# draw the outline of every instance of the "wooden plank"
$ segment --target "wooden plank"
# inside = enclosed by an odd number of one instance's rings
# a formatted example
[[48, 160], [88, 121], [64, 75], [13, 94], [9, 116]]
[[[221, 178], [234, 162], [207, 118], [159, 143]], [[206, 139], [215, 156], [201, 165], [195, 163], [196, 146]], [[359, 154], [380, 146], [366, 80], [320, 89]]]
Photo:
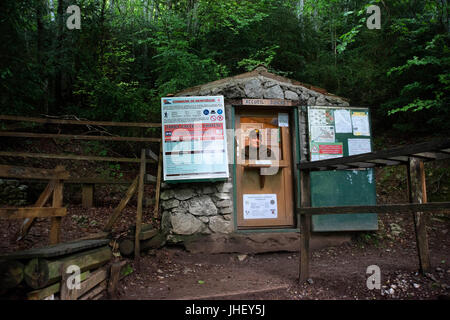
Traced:
[[76, 300], [77, 299], [81, 296], [85, 294], [90, 290], [99, 284], [103, 281], [107, 279], [109, 273], [107, 268], [103, 266], [103, 268], [98, 269], [90, 274], [90, 275], [85, 281], [81, 282], [81, 287], [78, 291], [77, 289], [74, 296]]
[[[60, 242], [61, 226], [62, 217], [53, 217], [51, 223], [51, 225], [49, 237], [49, 243], [52, 244], [56, 244]], [[63, 180], [58, 180], [58, 181], [55, 186], [53, 193], [53, 199], [52, 207], [55, 208], [61, 208], [63, 204]]]
[[83, 140], [108, 141], [143, 142], [160, 142], [161, 140], [160, 138], [144, 137], [133, 137], [111, 136], [97, 136], [83, 135], [61, 134], [35, 133], [23, 132], [10, 132], [0, 131], [0, 136], [7, 137], [35, 138], [41, 138], [60, 139]]
[[159, 212], [160, 189], [161, 188], [162, 168], [162, 151], [163, 147], [161, 142], [160, 147], [160, 149], [157, 173], [156, 187], [155, 194], [155, 199], [154, 214], [154, 218], [158, 218]]
[[0, 255], [0, 259], [4, 259], [7, 260], [12, 259], [16, 259], [23, 260], [21, 259], [44, 258], [53, 258], [87, 250], [107, 245], [109, 243], [109, 239], [94, 239], [90, 240], [80, 240], [69, 242], [61, 243], [54, 245], [48, 246], [41, 248], [33, 248], [25, 250], [2, 255]]
[[[58, 282], [54, 284], [42, 289], [32, 291], [28, 293], [27, 294], [27, 299], [30, 300], [42, 300], [49, 296], [56, 293], [60, 291], [61, 283], [62, 282]], [[81, 281], [83, 281], [89, 276], [90, 272], [91, 271], [87, 271], [83, 273], [81, 273], [80, 277]]]
[[150, 174], [145, 174], [145, 182], [148, 183], [153, 183], [157, 182], [157, 177], [154, 176]]
[[372, 205], [345, 206], [333, 207], [304, 207], [298, 208], [297, 212], [300, 214], [323, 215], [330, 214], [341, 214], [364, 213], [393, 213], [397, 212], [401, 213], [422, 212], [435, 212], [437, 211], [450, 213], [450, 202], [435, 202], [433, 203], [425, 203], [421, 204], [417, 203], [411, 204], [394, 204]]
[[33, 259], [28, 262], [24, 269], [25, 281], [27, 285], [34, 289], [39, 289], [57, 282], [60, 282], [61, 278], [60, 267], [64, 264], [69, 265], [73, 264], [79, 266], [82, 272], [95, 269], [109, 262], [112, 257], [112, 252], [110, 246], [104, 246], [102, 247], [76, 253], [72, 255], [61, 257], [55, 260], [50, 260], [38, 258]]
[[130, 179], [109, 179], [93, 177], [83, 177], [79, 178], [71, 178], [67, 180], [65, 180], [65, 183], [74, 184], [126, 184], [130, 184], [134, 181]]
[[136, 190], [137, 189], [138, 181], [139, 176], [137, 176], [132, 183], [127, 191], [127, 192], [124, 198], [123, 197], [119, 204], [115, 209], [111, 217], [108, 221], [103, 230], [103, 231], [107, 232], [111, 231], [113, 225], [124, 208], [132, 197]]
[[[141, 160], [134, 158], [128, 158], [120, 157], [122, 158], [115, 157], [111, 157], [91, 156], [78, 155], [56, 154], [33, 153], [23, 152], [12, 152], [0, 151], [0, 156], [15, 157], [35, 158], [52, 159], [70, 160], [85, 161], [97, 161], [118, 162], [139, 163]], [[148, 163], [155, 163], [155, 161], [150, 159], [146, 159]]]
[[82, 237], [78, 239], [77, 240], [77, 241], [88, 240], [107, 240], [109, 241], [109, 239], [108, 239], [110, 234], [107, 232], [97, 232], [99, 233], [90, 234], [86, 236]]
[[135, 260], [139, 260], [140, 256], [140, 244], [139, 237], [141, 232], [142, 216], [143, 195], [144, 189], [144, 178], [146, 166], [145, 165], [145, 160], [146, 154], [145, 149], [141, 149], [141, 158], [140, 169], [139, 180], [137, 206], [136, 221], [135, 242], [135, 246], [134, 250], [135, 254]]
[[83, 184], [82, 187], [82, 207], [85, 208], [91, 208], [93, 207], [94, 191], [94, 184]]
[[75, 285], [74, 287], [72, 282], [70, 288], [69, 285], [69, 281], [68, 281], [72, 274], [67, 272], [68, 268], [71, 265], [67, 264], [62, 264], [60, 267], [61, 280], [60, 283], [60, 300], [75, 300], [77, 299], [77, 295], [76, 293], [78, 290]]
[[70, 175], [67, 171], [63, 170], [53, 169], [44, 169], [29, 167], [25, 167], [6, 165], [0, 165], [0, 177], [4, 178], [27, 179], [38, 179], [42, 180], [63, 179], [68, 179]]
[[[309, 244], [311, 231], [311, 215], [307, 214], [302, 214], [300, 217], [300, 230], [301, 234], [300, 247], [300, 253], [299, 276], [299, 282], [302, 283], [309, 279], [310, 248]], [[300, 189], [301, 195], [301, 207], [311, 207], [310, 171], [301, 171], [300, 175], [301, 183]]]
[[0, 218], [13, 219], [35, 218], [50, 217], [61, 217], [67, 215], [67, 208], [36, 207], [27, 207], [25, 208], [0, 208]]
[[[421, 203], [423, 204], [427, 202], [425, 175], [424, 164], [419, 158], [411, 157], [408, 169], [409, 198], [412, 203]], [[424, 274], [431, 271], [431, 263], [426, 229], [427, 217], [423, 212], [414, 212], [414, 221], [416, 238], [420, 268], [420, 272]]]
[[84, 295], [78, 298], [78, 300], [88, 300], [93, 299], [102, 292], [107, 289], [107, 280], [104, 280], [89, 292], [88, 292]]
[[49, 118], [26, 117], [20, 116], [0, 115], [0, 120], [19, 121], [40, 123], [49, 124], [60, 124], [81, 125], [104, 126], [134, 127], [141, 127], [146, 128], [157, 127], [161, 127], [160, 123], [131, 122], [116, 122], [100, 121], [78, 120], [57, 119]]
[[[35, 201], [34, 207], [43, 207], [48, 200], [52, 194], [55, 186], [57, 182], [56, 180], [50, 180], [43, 192], [41, 194], [36, 202]], [[28, 232], [34, 221], [34, 218], [26, 218], [22, 224], [18, 232], [17, 237], [17, 241], [18, 241], [24, 238]]]
[[[111, 184], [130, 184], [134, 181], [131, 179], [111, 179], [96, 177], [81, 177], [77, 178], [70, 178], [64, 181], [65, 184], [97, 184], [102, 185], [102, 184], [106, 185]], [[37, 179], [24, 179], [21, 181], [28, 182], [39, 182], [43, 180], [49, 180], [47, 179], [41, 179], [35, 178]]]
[[151, 158], [156, 161], [158, 161], [159, 160], [158, 155], [154, 153], [151, 149], [147, 148], [149, 149], [146, 149], [146, 156], [150, 157]]

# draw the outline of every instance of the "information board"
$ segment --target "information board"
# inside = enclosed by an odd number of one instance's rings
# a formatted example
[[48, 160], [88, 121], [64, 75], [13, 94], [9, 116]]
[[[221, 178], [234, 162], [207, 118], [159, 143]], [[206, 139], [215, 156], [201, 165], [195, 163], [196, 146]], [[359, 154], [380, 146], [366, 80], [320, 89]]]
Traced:
[[161, 99], [163, 155], [163, 176], [165, 181], [206, 180], [225, 178], [229, 178], [224, 101], [224, 96], [194, 96], [192, 97], [167, 97]]
[[244, 219], [276, 219], [278, 214], [277, 209], [277, 194], [244, 194], [243, 196], [244, 206], [243, 204], [244, 214]]
[[[368, 108], [336, 107], [315, 106], [308, 109], [310, 161], [322, 160], [371, 152], [370, 114]], [[356, 205], [376, 205], [376, 199], [375, 182], [373, 169], [363, 169], [361, 170], [346, 170], [315, 172], [311, 172], [311, 203], [313, 207]], [[313, 231], [341, 231], [378, 230], [377, 214], [362, 214], [345, 214], [319, 215], [312, 217], [312, 223]]]

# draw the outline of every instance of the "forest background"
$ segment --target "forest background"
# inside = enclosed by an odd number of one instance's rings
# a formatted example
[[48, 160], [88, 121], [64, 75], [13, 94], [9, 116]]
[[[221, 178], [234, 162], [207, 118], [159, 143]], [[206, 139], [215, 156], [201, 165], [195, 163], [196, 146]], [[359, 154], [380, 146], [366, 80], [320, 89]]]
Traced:
[[[450, 127], [449, 90], [450, 86], [449, 21], [447, 0], [296, 0], [178, 0], [14, 0], [5, 0], [0, 3], [0, 113], [22, 115], [71, 115], [92, 120], [160, 122], [160, 98], [185, 88], [245, 72], [260, 64], [264, 65], [272, 72], [325, 89], [329, 92], [350, 99], [350, 106], [370, 106], [375, 133], [389, 130], [395, 134], [414, 136], [448, 134]], [[366, 23], [369, 15], [366, 10], [372, 4], [381, 8], [381, 29], [368, 29]], [[71, 14], [65, 11], [73, 3], [81, 9], [81, 29], [68, 29], [66, 23]]]

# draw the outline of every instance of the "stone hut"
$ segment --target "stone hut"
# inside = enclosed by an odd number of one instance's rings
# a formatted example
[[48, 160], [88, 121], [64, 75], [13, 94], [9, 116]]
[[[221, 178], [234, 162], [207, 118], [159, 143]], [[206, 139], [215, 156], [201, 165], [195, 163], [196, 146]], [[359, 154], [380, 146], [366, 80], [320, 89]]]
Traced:
[[[247, 253], [277, 251], [298, 251], [299, 228], [294, 212], [289, 213], [293, 216], [292, 224], [285, 226], [250, 227], [240, 228], [238, 217], [236, 182], [236, 164], [232, 162], [229, 166], [230, 178], [226, 181], [181, 183], [173, 184], [165, 182], [162, 184], [161, 201], [162, 219], [161, 224], [167, 235], [168, 244], [182, 244], [189, 250], [196, 252], [236, 252]], [[306, 159], [308, 152], [306, 121], [306, 106], [334, 106], [345, 107], [350, 105], [347, 100], [327, 92], [323, 89], [304, 84], [269, 72], [263, 67], [258, 67], [253, 71], [186, 89], [175, 94], [174, 97], [195, 96], [224, 96], [226, 125], [227, 129], [236, 128], [236, 113], [240, 107], [238, 102], [244, 99], [254, 99], [270, 105], [270, 101], [288, 101], [291, 106], [289, 110], [295, 130], [291, 130], [291, 143], [292, 165], [302, 159]], [[293, 182], [293, 203], [298, 203], [298, 172], [294, 169], [289, 172]], [[322, 237], [320, 244], [325, 244], [332, 240], [334, 243], [348, 240], [347, 236]], [[228, 139], [228, 157], [236, 157], [233, 139]], [[313, 248], [316, 243], [313, 236]], [[260, 106], [255, 106], [256, 112]], [[295, 206], [291, 205], [291, 212]]]

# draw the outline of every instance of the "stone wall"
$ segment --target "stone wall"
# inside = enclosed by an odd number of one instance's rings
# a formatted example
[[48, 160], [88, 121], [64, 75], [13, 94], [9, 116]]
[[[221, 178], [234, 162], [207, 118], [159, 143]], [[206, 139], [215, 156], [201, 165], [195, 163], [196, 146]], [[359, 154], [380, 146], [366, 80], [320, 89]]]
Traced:
[[232, 182], [200, 182], [198, 183], [187, 183], [175, 184], [163, 183], [160, 197], [162, 210], [162, 227], [169, 235], [184, 235], [222, 233], [231, 233], [233, 230], [233, 207]]
[[27, 204], [27, 192], [28, 186], [21, 184], [19, 180], [0, 179], [0, 204], [4, 205], [19, 206], [23, 206]]
[[349, 104], [344, 98], [328, 93], [323, 89], [311, 87], [309, 88], [296, 81], [273, 74], [269, 73], [265, 68], [259, 68], [249, 73], [220, 80], [184, 90], [176, 94], [176, 96], [193, 96], [222, 95], [227, 99], [249, 98], [262, 99], [284, 99], [296, 101], [302, 100], [302, 105], [315, 106], [349, 106]]

